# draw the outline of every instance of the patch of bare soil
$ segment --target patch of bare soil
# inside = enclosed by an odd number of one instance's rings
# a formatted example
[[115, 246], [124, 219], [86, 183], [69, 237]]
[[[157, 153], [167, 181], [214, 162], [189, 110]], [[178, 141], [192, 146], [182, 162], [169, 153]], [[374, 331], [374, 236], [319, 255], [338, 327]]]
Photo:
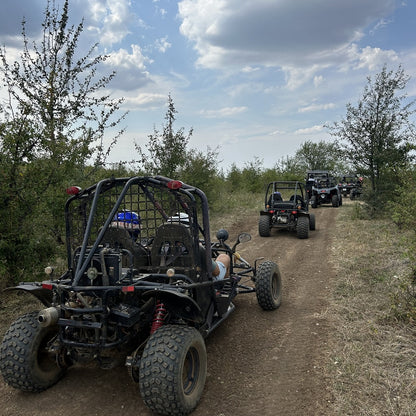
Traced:
[[[265, 312], [258, 306], [255, 294], [240, 294], [235, 301], [236, 309], [227, 321], [210, 335], [206, 341], [208, 357], [208, 376], [202, 400], [192, 416], [225, 416], [332, 415], [332, 399], [325, 370], [329, 353], [328, 340], [332, 324], [327, 312], [330, 293], [336, 274], [330, 262], [333, 228], [339, 208], [324, 206], [312, 211], [316, 216], [316, 230], [311, 232], [307, 240], [299, 240], [294, 232], [273, 231], [270, 238], [258, 237], [258, 214], [227, 226], [232, 240], [240, 232], [244, 231], [252, 233], [252, 241], [241, 246], [240, 254], [251, 262], [260, 257], [277, 262], [281, 271], [283, 283], [283, 299], [281, 307], [277, 311]], [[22, 393], [0, 382], [0, 415], [29, 416], [71, 416], [75, 414], [108, 416], [133, 415], [149, 416], [153, 414], [144, 405], [137, 385], [130, 378], [125, 367], [105, 371], [95, 368], [75, 367], [70, 369], [62, 381], [45, 392], [38, 394]], [[1, 325], [2, 335], [11, 322], [8, 312], [6, 323], [3, 315]], [[15, 309], [12, 314], [19, 315]]]

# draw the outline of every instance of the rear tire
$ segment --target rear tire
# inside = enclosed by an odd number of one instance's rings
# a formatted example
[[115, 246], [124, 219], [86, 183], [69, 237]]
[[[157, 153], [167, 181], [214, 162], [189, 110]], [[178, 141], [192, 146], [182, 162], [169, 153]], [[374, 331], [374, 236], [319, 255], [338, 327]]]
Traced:
[[269, 215], [261, 215], [259, 219], [258, 230], [259, 228], [259, 235], [262, 237], [269, 237], [270, 235], [270, 231], [271, 217], [270, 219]]
[[150, 337], [145, 347], [140, 361], [139, 380], [141, 394], [146, 406], [156, 413], [164, 415], [186, 415], [193, 411], [197, 405], [203, 392], [207, 371], [207, 358], [205, 344], [201, 334], [195, 328], [179, 325], [166, 325], [158, 329]]
[[317, 208], [317, 196], [315, 195], [314, 194], [311, 198], [311, 204], [312, 208]]
[[277, 264], [271, 261], [265, 261], [258, 266], [257, 273], [257, 277], [255, 285], [258, 303], [263, 310], [272, 310], [276, 309], [281, 305], [282, 297], [282, 286], [280, 270]]
[[6, 333], [0, 348], [0, 370], [5, 382], [12, 387], [27, 392], [39, 392], [45, 390], [53, 385], [63, 376], [65, 369], [61, 368], [57, 365], [56, 356], [48, 351], [48, 345], [58, 333], [58, 326], [40, 327], [38, 320], [38, 312], [32, 312], [23, 315], [14, 322]]
[[332, 198], [332, 206], [335, 207], [339, 207], [339, 200], [337, 195], [333, 195]]
[[308, 238], [309, 234], [310, 223], [309, 222], [309, 218], [305, 216], [299, 216], [297, 220], [296, 230], [297, 234], [297, 238], [304, 239]]

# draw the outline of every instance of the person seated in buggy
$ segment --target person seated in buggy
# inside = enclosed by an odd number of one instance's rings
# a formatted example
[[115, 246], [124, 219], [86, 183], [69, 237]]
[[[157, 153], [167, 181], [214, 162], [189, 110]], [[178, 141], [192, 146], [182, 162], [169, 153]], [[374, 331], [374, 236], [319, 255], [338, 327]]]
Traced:
[[276, 204], [283, 201], [283, 200], [282, 196], [280, 192], [276, 191], [270, 195], [268, 203], [269, 207], [273, 207]]
[[[138, 269], [149, 264], [149, 251], [141, 243], [138, 239], [140, 235], [141, 227], [141, 217], [135, 212], [127, 210], [124, 210], [119, 212], [115, 215], [106, 232], [104, 235], [102, 242], [105, 245], [109, 245], [116, 248], [128, 250], [133, 256], [133, 263], [135, 268]], [[129, 263], [124, 257], [123, 260], [123, 267], [128, 267]]]
[[141, 218], [136, 212], [125, 210], [117, 213], [110, 224], [110, 228], [124, 229], [128, 231], [134, 241], [136, 241], [140, 233]]

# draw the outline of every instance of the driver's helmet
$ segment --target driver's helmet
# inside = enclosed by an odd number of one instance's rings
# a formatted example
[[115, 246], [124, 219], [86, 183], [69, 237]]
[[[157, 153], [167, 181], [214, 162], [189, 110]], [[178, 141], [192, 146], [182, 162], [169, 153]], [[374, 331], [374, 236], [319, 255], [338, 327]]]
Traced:
[[141, 218], [137, 213], [132, 211], [124, 210], [125, 211], [118, 212], [113, 219], [111, 226], [117, 228], [125, 228], [130, 232], [137, 236], [139, 234], [140, 230]]

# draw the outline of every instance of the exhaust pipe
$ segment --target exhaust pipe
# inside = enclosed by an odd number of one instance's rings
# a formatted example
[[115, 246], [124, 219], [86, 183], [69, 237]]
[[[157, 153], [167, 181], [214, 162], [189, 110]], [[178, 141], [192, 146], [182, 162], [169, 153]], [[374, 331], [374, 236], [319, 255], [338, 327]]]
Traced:
[[39, 324], [43, 327], [46, 327], [54, 325], [57, 323], [60, 315], [60, 308], [58, 307], [50, 307], [40, 311], [38, 315], [38, 320]]

